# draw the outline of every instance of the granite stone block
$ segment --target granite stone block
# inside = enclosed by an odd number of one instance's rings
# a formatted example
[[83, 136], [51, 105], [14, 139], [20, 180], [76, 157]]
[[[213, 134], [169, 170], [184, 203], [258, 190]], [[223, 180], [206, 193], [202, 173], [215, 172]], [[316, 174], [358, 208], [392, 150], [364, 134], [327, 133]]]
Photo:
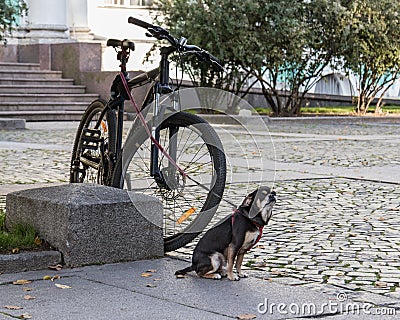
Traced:
[[68, 266], [78, 266], [97, 263], [110, 263], [153, 258], [163, 256], [162, 205], [156, 198], [140, 194], [135, 194], [124, 190], [93, 184], [68, 184], [59, 186], [31, 189], [14, 192], [7, 195], [6, 204], [6, 224], [10, 229], [16, 223], [26, 223], [36, 227], [41, 237], [62, 253], [64, 262]]

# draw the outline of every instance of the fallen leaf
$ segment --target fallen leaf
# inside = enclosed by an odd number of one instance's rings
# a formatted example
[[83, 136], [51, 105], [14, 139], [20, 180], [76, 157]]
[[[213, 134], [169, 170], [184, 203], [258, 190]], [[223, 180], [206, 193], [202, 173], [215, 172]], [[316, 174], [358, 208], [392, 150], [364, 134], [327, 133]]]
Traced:
[[378, 218], [379, 221], [384, 221], [386, 219], [383, 217]]
[[349, 235], [347, 236], [352, 237], [357, 237], [357, 234], [355, 233], [349, 233]]
[[271, 273], [275, 275], [280, 275], [284, 273], [281, 271], [275, 270], [274, 269]]
[[56, 276], [53, 276], [50, 280], [54, 282], [54, 280], [60, 279], [60, 276], [58, 275], [54, 275]]
[[31, 319], [32, 317], [33, 316], [28, 313], [25, 313], [19, 316], [20, 319]]
[[20, 310], [24, 308], [20, 306], [7, 305], [3, 307], [9, 310]]
[[40, 246], [42, 243], [42, 239], [41, 239], [37, 236], [34, 241], [35, 245]]
[[141, 276], [144, 277], [150, 277], [153, 275], [149, 273], [142, 273]]
[[28, 292], [33, 291], [33, 288], [28, 287], [24, 287], [23, 290], [23, 291]]
[[23, 285], [31, 283], [33, 281], [22, 279], [18, 280], [17, 280], [12, 283], [15, 285]]
[[37, 299], [33, 296], [29, 295], [25, 295], [23, 298], [25, 299], [23, 300], [32, 300]]
[[273, 279], [271, 278], [265, 278], [267, 279], [263, 279], [269, 282], [273, 282]]
[[187, 276], [185, 275], [176, 275], [176, 278], [187, 278]]
[[382, 281], [376, 281], [375, 283], [375, 287], [382, 288], [383, 288], [387, 287], [387, 283]]
[[48, 266], [48, 269], [59, 271], [62, 270], [62, 265], [60, 264], [56, 264], [58, 265]]
[[55, 285], [57, 288], [64, 289], [70, 289], [71, 287], [67, 285], [64, 285], [55, 283]]
[[258, 318], [257, 317], [255, 314], [243, 314], [236, 317], [236, 318], [240, 320], [246, 320]]
[[43, 280], [50, 280], [53, 278], [51, 276], [47, 275], [46, 274], [43, 278]]
[[18, 254], [20, 251], [20, 249], [18, 248], [13, 248], [12, 250], [12, 254]]

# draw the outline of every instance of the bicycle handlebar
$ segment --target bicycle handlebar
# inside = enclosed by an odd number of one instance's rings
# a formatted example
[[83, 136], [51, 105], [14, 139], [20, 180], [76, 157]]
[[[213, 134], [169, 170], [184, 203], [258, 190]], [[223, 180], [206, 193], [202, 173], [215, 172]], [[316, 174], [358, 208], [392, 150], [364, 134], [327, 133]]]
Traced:
[[214, 64], [222, 70], [224, 69], [220, 62], [220, 60], [205, 50], [204, 50], [197, 46], [193, 45], [182, 44], [181, 41], [182, 39], [186, 42], [186, 39], [183, 38], [179, 40], [173, 37], [168, 31], [161, 27], [157, 26], [151, 24], [141, 20], [133, 17], [128, 17], [128, 23], [134, 24], [147, 30], [151, 36], [161, 40], [165, 39], [174, 47], [175, 47], [177, 51], [185, 53], [194, 53], [201, 60], [206, 60]]
[[154, 27], [152, 24], [146, 22], [139, 19], [133, 17], [129, 17], [128, 19], [128, 23], [134, 24], [143, 28], [148, 29]]

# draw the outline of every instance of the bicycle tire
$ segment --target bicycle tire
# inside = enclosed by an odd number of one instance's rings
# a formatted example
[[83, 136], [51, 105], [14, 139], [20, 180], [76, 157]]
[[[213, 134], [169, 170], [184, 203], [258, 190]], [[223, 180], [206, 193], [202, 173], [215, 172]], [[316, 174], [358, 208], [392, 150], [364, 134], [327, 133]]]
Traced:
[[[162, 201], [164, 208], [163, 224], [164, 240], [164, 252], [173, 251], [186, 245], [200, 234], [212, 219], [222, 198], [226, 177], [226, 159], [220, 139], [214, 129], [203, 119], [195, 115], [183, 112], [176, 112], [162, 121], [159, 127], [161, 131], [162, 138], [178, 127], [176, 138], [185, 138], [194, 132], [194, 138], [200, 138], [194, 142], [196, 148], [204, 153], [201, 160], [208, 165], [204, 170], [211, 168], [211, 178], [209, 178], [209, 189], [206, 196], [199, 200], [202, 187], [186, 184], [187, 190], [183, 190], [180, 197], [172, 200], [179, 205], [183, 202], [195, 201], [196, 205], [202, 203], [201, 209], [196, 214], [195, 218], [187, 219], [179, 231], [170, 235], [167, 224], [172, 222], [171, 216], [176, 223], [177, 215], [170, 216], [169, 207], [171, 200], [166, 197], [159, 186], [151, 187], [154, 183], [154, 179], [150, 176], [149, 167], [140, 182], [145, 179], [150, 186], [146, 189], [139, 192], [154, 195]], [[131, 165], [137, 166], [134, 157], [145, 161], [145, 157], [141, 153], [149, 149], [150, 140], [143, 126], [132, 135], [128, 137], [120, 157], [117, 162], [114, 173], [113, 186], [121, 188], [126, 187], [126, 175]], [[185, 150], [182, 149], [177, 160], [178, 166], [187, 165], [183, 169], [188, 171], [189, 175], [193, 174], [196, 178], [201, 179], [200, 183], [204, 183], [207, 178], [201, 173], [195, 176], [196, 172], [189, 172], [188, 161], [184, 159], [191, 150], [191, 146], [187, 145]], [[186, 206], [182, 206], [181, 212], [176, 213], [181, 217], [187, 213]], [[163, 161], [167, 161], [160, 152], [159, 167], [161, 168]], [[188, 191], [197, 196], [195, 200], [188, 198]], [[193, 205], [189, 203], [189, 208], [196, 209]], [[210, 161], [206, 162], [209, 156]], [[201, 159], [199, 155], [197, 161]], [[140, 169], [137, 174], [141, 174]]]
[[[102, 99], [95, 99], [86, 109], [80, 121], [74, 142], [70, 166], [70, 183], [82, 183], [89, 177], [90, 167], [82, 162], [84, 155], [95, 163], [100, 164], [95, 176], [95, 169], [87, 182], [108, 185], [112, 183], [111, 179], [113, 167], [113, 162], [100, 158], [104, 156], [108, 156], [115, 154], [116, 144], [116, 116], [114, 111], [108, 109], [104, 114], [103, 112], [107, 105], [106, 101]], [[93, 129], [93, 134], [97, 137], [88, 137], [93, 140], [89, 144], [92, 149], [86, 150], [82, 147], [84, 138], [83, 133]], [[98, 148], [106, 148], [107, 150], [103, 152]], [[90, 132], [86, 135], [90, 136]]]

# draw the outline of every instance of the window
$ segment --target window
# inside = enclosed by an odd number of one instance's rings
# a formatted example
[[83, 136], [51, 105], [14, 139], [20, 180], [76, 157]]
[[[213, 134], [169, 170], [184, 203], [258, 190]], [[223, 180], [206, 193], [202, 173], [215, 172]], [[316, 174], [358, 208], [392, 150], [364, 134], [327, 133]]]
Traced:
[[111, 6], [122, 6], [126, 7], [137, 6], [148, 6], [152, 5], [153, 1], [154, 0], [102, 0], [104, 1], [104, 5]]
[[337, 95], [351, 95], [354, 91], [351, 83], [349, 79], [339, 74], [328, 74], [319, 79], [315, 87], [314, 93], [324, 94]]

